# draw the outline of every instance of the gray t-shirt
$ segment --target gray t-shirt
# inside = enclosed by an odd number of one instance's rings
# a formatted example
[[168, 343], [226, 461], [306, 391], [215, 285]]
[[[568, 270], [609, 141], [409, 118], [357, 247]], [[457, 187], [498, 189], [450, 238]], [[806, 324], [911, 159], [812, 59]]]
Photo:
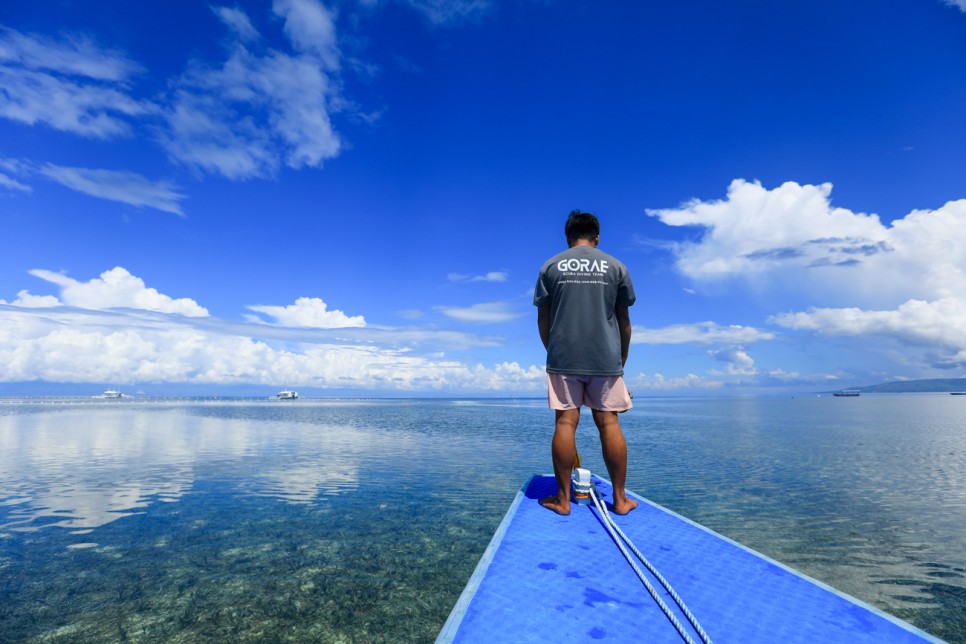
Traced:
[[550, 305], [551, 326], [546, 368], [547, 372], [579, 375], [623, 375], [620, 336], [616, 314], [616, 306], [630, 307], [636, 299], [631, 279], [626, 268], [620, 261], [593, 247], [580, 245], [566, 250], [548, 260], [542, 267], [536, 284], [533, 302], [535, 306]]

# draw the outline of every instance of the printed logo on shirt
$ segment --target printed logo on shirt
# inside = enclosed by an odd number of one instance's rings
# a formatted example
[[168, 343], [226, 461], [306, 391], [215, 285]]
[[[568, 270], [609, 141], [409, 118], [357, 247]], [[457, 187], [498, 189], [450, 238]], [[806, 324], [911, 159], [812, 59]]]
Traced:
[[578, 259], [572, 258], [559, 260], [557, 264], [557, 269], [562, 272], [591, 272], [602, 273], [607, 272], [609, 266], [607, 260], [600, 260]]

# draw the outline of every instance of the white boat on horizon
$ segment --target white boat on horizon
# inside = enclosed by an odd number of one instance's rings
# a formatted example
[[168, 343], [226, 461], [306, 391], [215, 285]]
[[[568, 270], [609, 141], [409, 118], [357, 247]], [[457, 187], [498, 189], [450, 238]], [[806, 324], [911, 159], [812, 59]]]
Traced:
[[108, 389], [101, 394], [92, 397], [102, 399], [122, 399], [126, 396], [120, 391], [115, 389]]
[[298, 400], [298, 392], [293, 390], [282, 390], [273, 397], [277, 400]]

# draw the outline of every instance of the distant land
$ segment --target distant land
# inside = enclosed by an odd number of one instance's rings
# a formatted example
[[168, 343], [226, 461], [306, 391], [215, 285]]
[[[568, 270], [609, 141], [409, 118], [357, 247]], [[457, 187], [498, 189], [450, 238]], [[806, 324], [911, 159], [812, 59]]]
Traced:
[[955, 378], [953, 379], [927, 379], [889, 382], [870, 386], [849, 388], [865, 393], [937, 393], [966, 391], [966, 378]]

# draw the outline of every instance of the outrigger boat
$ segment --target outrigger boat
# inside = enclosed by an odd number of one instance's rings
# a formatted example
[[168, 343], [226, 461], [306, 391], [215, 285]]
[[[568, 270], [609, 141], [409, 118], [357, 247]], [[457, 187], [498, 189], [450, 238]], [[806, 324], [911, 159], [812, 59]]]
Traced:
[[519, 491], [437, 638], [437, 643], [554, 642], [698, 643], [867, 644], [942, 642], [923, 631], [634, 494], [640, 505], [626, 516], [610, 517], [607, 506], [612, 491], [608, 481], [588, 475], [591, 504], [572, 503], [570, 516], [560, 516], [538, 505], [539, 498], [557, 494], [553, 476], [533, 476]]

